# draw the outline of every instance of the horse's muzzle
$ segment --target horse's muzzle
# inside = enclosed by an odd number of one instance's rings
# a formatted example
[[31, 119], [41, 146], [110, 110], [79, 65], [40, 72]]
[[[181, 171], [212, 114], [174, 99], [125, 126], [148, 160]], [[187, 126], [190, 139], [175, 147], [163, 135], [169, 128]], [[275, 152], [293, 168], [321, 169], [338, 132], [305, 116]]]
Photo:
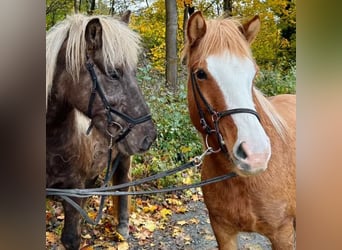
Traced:
[[155, 140], [156, 138], [156, 133], [152, 134], [154, 135], [149, 135], [144, 138], [140, 146], [140, 150], [143, 152], [147, 151]]
[[241, 175], [255, 175], [264, 171], [267, 169], [269, 159], [271, 154], [269, 149], [264, 152], [254, 152], [250, 149], [249, 145], [245, 142], [240, 143], [240, 144], [235, 146], [233, 150], [233, 160], [237, 168], [237, 173]]

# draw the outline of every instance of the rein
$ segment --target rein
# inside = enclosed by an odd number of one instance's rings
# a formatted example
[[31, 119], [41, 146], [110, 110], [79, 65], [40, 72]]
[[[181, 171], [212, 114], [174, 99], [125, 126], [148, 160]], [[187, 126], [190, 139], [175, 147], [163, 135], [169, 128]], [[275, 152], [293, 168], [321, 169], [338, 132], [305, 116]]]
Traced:
[[[237, 173], [232, 172], [205, 180], [197, 183], [173, 187], [143, 191], [117, 191], [120, 189], [135, 186], [168, 176], [184, 170], [202, 165], [202, 161], [205, 156], [216, 152], [212, 148], [208, 147], [202, 155], [194, 157], [192, 161], [172, 169], [167, 170], [145, 178], [113, 186], [108, 186], [109, 178], [110, 180], [118, 166], [121, 157], [120, 153], [112, 164], [112, 169], [109, 171], [111, 157], [109, 157], [106, 175], [103, 185], [98, 188], [76, 189], [68, 189], [46, 188], [46, 196], [60, 196], [77, 210], [88, 223], [95, 225], [98, 223], [102, 216], [104, 201], [107, 196], [138, 195], [162, 193], [169, 192], [178, 191], [186, 189], [195, 188], [229, 179], [237, 176]], [[86, 198], [95, 195], [101, 196], [101, 199], [98, 213], [95, 220], [92, 220], [87, 214], [83, 208], [70, 198], [71, 197]]]
[[[205, 98], [200, 88], [195, 76], [195, 72], [191, 72], [191, 81], [194, 98], [198, 112], [199, 112], [200, 122], [201, 125], [206, 134], [206, 141], [207, 147], [209, 147], [208, 142], [208, 136], [215, 132], [216, 137], [219, 144], [219, 148], [214, 152], [219, 152], [221, 151], [227, 154], [229, 154], [219, 128], [219, 123], [220, 119], [226, 116], [229, 116], [233, 114], [242, 113], [249, 113], [255, 115], [260, 123], [260, 118], [258, 113], [255, 110], [246, 108], [240, 108], [230, 109], [219, 112], [215, 111], [214, 109], [208, 102]], [[212, 120], [214, 124], [214, 128], [210, 127], [205, 117], [205, 112], [202, 108], [198, 99], [197, 93], [204, 105], [207, 111], [211, 116]]]

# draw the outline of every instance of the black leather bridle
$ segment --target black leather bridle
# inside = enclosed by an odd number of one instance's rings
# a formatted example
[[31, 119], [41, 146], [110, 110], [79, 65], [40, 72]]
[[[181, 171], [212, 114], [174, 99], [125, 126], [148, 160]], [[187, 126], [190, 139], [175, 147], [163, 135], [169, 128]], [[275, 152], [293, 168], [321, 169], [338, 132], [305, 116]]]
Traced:
[[[91, 119], [92, 115], [93, 104], [95, 99], [96, 93], [97, 93], [102, 101], [106, 114], [107, 120], [107, 129], [106, 131], [111, 138], [115, 138], [115, 142], [118, 142], [125, 138], [131, 130], [135, 125], [143, 123], [152, 119], [151, 113], [146, 115], [138, 118], [134, 118], [111, 107], [105, 95], [102, 87], [97, 78], [94, 68], [94, 64], [88, 60], [86, 64], [86, 67], [92, 79], [93, 84], [88, 106], [87, 116]], [[113, 120], [112, 114], [118, 116], [122, 119], [127, 122], [126, 128], [119, 123]], [[108, 127], [115, 125], [120, 128], [120, 132], [114, 136], [108, 129]], [[87, 131], [87, 135], [89, 133], [93, 125], [92, 121]]]
[[[214, 151], [218, 152], [222, 150], [223, 152], [228, 154], [228, 151], [225, 145], [225, 143], [220, 131], [219, 127], [219, 123], [220, 119], [226, 116], [229, 116], [233, 114], [240, 113], [249, 113], [256, 116], [260, 123], [260, 118], [258, 113], [255, 110], [246, 108], [240, 108], [230, 109], [219, 112], [214, 110], [214, 109], [207, 101], [204, 97], [196, 80], [195, 72], [191, 71], [191, 81], [194, 98], [199, 115], [200, 119], [200, 123], [203, 129], [207, 135], [206, 142], [208, 148], [208, 136], [215, 132], [220, 148]], [[214, 124], [214, 128], [211, 128], [208, 124], [207, 120], [205, 118], [205, 111], [201, 107], [200, 103], [197, 97], [197, 93], [205, 106], [207, 111], [211, 116], [212, 120]]]

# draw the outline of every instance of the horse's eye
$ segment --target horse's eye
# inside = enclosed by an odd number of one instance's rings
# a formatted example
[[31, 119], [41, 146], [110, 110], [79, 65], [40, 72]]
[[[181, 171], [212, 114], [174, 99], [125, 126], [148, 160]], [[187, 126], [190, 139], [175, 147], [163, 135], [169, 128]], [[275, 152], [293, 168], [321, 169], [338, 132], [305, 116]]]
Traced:
[[196, 77], [201, 80], [207, 79], [207, 76], [205, 72], [201, 69], [200, 68], [197, 72], [196, 70]]
[[119, 80], [122, 74], [120, 70], [118, 69], [114, 69], [116, 70], [112, 70], [108, 72], [109, 76], [114, 80]]
[[119, 79], [118, 73], [116, 71], [113, 71], [109, 72], [109, 75], [112, 79], [117, 80]]

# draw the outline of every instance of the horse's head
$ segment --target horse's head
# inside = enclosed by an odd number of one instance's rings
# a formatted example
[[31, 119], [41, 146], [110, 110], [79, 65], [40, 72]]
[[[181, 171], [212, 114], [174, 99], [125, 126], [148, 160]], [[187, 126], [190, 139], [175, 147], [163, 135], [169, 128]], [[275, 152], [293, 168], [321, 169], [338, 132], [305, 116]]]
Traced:
[[260, 122], [254, 101], [253, 86], [253, 80], [257, 71], [257, 67], [251, 55], [250, 46], [260, 28], [260, 21], [257, 16], [245, 24], [240, 26], [236, 21], [227, 19], [206, 21], [200, 12], [196, 12], [189, 18], [187, 29], [187, 42], [184, 52], [187, 62], [189, 72], [188, 87], [188, 97], [190, 116], [193, 123], [202, 134], [208, 147], [226, 152], [235, 165], [234, 170], [241, 175], [253, 175], [265, 170], [271, 155], [270, 141]]
[[58, 86], [58, 95], [66, 102], [90, 118], [93, 125], [106, 136], [112, 139], [113, 143], [117, 144], [119, 151], [125, 154], [142, 153], [148, 149], [156, 137], [156, 131], [150, 115], [148, 107], [137, 84], [136, 71], [139, 49], [139, 36], [126, 26], [129, 19], [129, 13], [120, 20], [109, 17], [98, 16], [88, 17], [79, 15], [75, 17], [68, 27], [68, 33], [59, 52], [53, 81], [53, 85]]

